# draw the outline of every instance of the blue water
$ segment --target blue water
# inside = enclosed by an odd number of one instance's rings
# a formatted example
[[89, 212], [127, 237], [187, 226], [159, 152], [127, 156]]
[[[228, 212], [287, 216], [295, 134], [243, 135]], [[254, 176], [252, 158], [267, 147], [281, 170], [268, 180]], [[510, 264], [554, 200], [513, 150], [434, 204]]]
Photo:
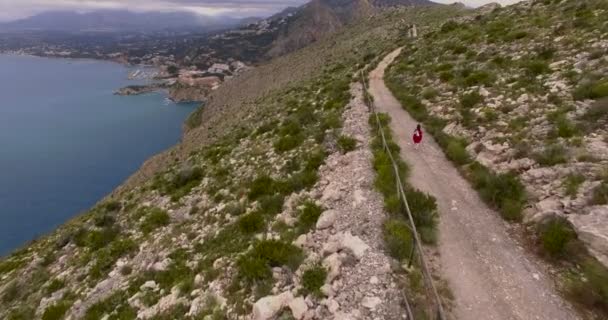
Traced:
[[176, 104], [169, 102], [162, 93], [124, 97], [112, 95], [116, 88], [136, 83], [127, 80], [128, 69], [118, 64], [86, 60], [68, 60], [0, 55], [0, 257], [7, 254], [31, 240], [47, 233], [77, 214], [89, 208], [110, 192], [136, 170], [146, 159], [178, 142], [183, 121], [196, 106], [192, 104]]

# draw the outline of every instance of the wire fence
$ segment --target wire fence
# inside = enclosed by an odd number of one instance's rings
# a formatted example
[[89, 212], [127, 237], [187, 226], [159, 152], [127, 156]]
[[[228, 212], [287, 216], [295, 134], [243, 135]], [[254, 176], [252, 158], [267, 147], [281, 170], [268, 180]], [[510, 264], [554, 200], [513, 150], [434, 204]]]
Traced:
[[[427, 261], [421, 243], [420, 236], [417, 230], [413, 216], [410, 209], [409, 203], [406, 196], [404, 184], [401, 178], [399, 168], [386, 139], [382, 123], [376, 111], [376, 107], [374, 102], [367, 93], [369, 92], [367, 86], [366, 79], [368, 76], [368, 70], [366, 66], [360, 73], [361, 81], [364, 91], [364, 96], [367, 104], [373, 114], [374, 114], [379, 133], [382, 140], [383, 147], [390, 159], [395, 175], [395, 181], [401, 202], [404, 206], [409, 222], [409, 226], [414, 238], [414, 244], [409, 261], [410, 267], [416, 255], [419, 261], [427, 293], [433, 300], [432, 306], [434, 310], [431, 312], [436, 320], [447, 320], [442, 303], [440, 295], [439, 295], [431, 273], [429, 270]], [[404, 295], [405, 302], [408, 315], [408, 319], [414, 320], [410, 305], [406, 296]], [[417, 255], [413, 254], [417, 251]]]

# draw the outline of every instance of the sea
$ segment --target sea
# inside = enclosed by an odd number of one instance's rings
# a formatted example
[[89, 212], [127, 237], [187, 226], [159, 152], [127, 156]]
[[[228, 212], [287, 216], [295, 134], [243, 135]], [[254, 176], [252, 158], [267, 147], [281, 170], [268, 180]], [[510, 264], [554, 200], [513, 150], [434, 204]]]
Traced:
[[132, 68], [111, 62], [88, 60], [54, 59], [24, 56], [0, 55], [0, 257], [5, 256], [36, 238], [46, 234], [76, 215], [85, 211], [110, 192], [138, 169], [145, 160], [177, 143], [181, 136], [182, 123], [198, 104], [176, 104], [167, 99], [164, 93], [153, 93], [137, 96], [117, 96], [112, 93], [123, 86], [143, 83], [126, 79]]

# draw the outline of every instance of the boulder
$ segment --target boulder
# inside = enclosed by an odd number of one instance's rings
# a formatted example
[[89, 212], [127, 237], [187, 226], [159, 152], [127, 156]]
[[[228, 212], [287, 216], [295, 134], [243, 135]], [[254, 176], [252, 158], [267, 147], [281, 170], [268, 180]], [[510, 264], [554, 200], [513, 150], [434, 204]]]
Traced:
[[346, 232], [343, 236], [342, 242], [342, 246], [349, 249], [355, 256], [359, 260], [363, 257], [364, 253], [369, 249], [369, 246], [362, 240], [359, 237], [351, 235], [351, 232]]
[[587, 215], [569, 215], [568, 218], [573, 225], [580, 239], [588, 246], [590, 253], [598, 259], [603, 264], [608, 267], [608, 224], [605, 222], [608, 221], [608, 205], [593, 207]]
[[330, 283], [336, 278], [340, 275], [340, 270], [342, 263], [339, 254], [335, 253], [334, 253], [329, 256], [323, 261], [323, 264], [326, 269], [328, 269], [328, 272], [326, 280], [327, 283]]
[[316, 225], [316, 228], [320, 230], [330, 228], [335, 222], [337, 218], [338, 213], [334, 210], [328, 210], [324, 212], [323, 212], [319, 218]]
[[293, 294], [289, 291], [280, 294], [275, 296], [269, 296], [262, 298], [255, 303], [253, 307], [253, 311], [252, 320], [267, 320], [272, 318], [276, 316], [281, 309], [288, 306], [293, 299]]
[[298, 320], [303, 319], [305, 315], [308, 310], [308, 307], [305, 301], [302, 297], [298, 297], [298, 298], [293, 299], [288, 305], [291, 310], [293, 317]]
[[380, 298], [376, 297], [371, 297], [367, 296], [362, 300], [361, 305], [373, 311], [374, 309], [375, 311], [376, 307], [382, 303], [382, 301]]

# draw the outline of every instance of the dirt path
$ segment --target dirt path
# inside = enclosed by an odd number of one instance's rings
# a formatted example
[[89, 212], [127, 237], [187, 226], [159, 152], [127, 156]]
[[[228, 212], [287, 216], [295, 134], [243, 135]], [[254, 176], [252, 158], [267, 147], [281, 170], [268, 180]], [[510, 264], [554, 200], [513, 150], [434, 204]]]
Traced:
[[562, 320], [580, 319], [571, 306], [559, 297], [550, 279], [544, 273], [537, 260], [511, 238], [507, 232], [507, 225], [497, 213], [484, 204], [468, 183], [445, 157], [439, 146], [427, 133], [422, 149], [414, 151], [410, 141], [417, 122], [404, 110], [383, 82], [385, 68], [400, 54], [398, 49], [386, 57], [370, 75], [370, 91], [380, 112], [388, 113], [392, 118], [391, 128], [398, 143], [402, 149], [401, 156], [412, 168], [410, 181], [415, 187], [436, 196], [441, 217], [439, 227], [439, 246], [441, 270], [456, 298], [454, 312], [458, 319], [467, 320], [513, 319], [529, 320], [533, 319]]

